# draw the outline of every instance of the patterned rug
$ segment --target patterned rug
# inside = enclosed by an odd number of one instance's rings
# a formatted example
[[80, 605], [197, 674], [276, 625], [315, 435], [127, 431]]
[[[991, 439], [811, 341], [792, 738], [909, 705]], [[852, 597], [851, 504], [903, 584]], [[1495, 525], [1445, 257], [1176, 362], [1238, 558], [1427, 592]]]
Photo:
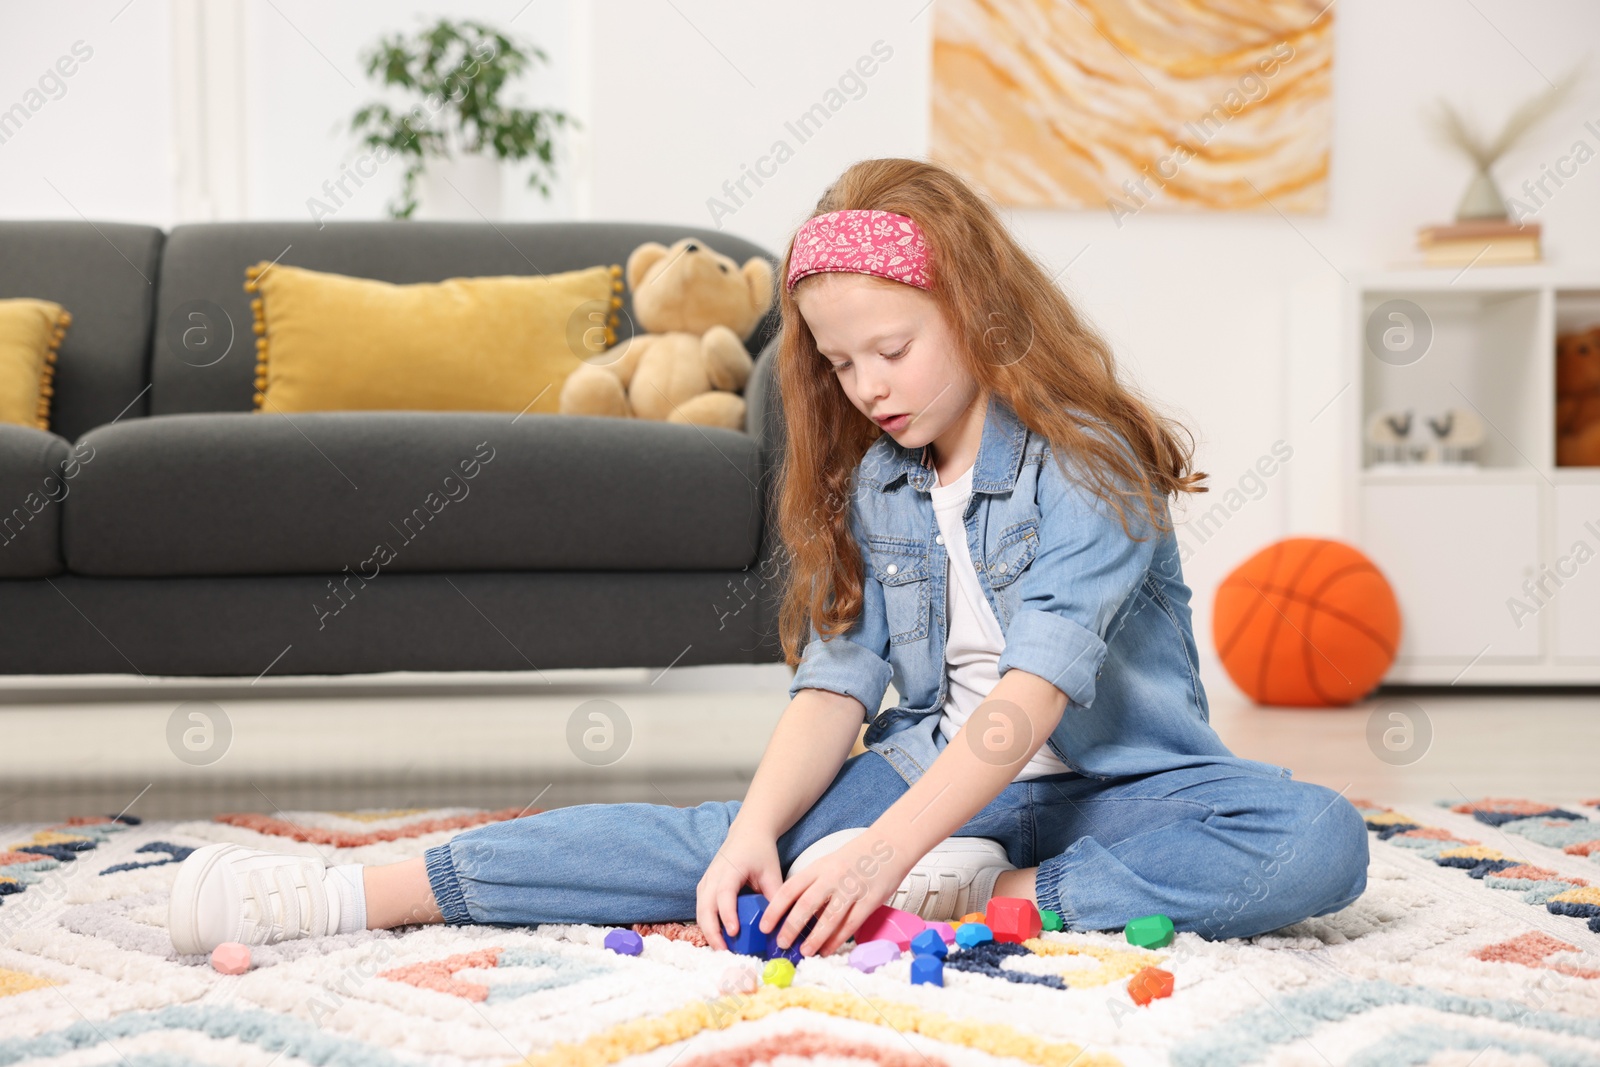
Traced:
[[[254, 970], [236, 977], [215, 972], [204, 957], [176, 957], [164, 927], [169, 889], [179, 861], [195, 846], [225, 840], [369, 864], [416, 856], [461, 829], [521, 813], [470, 809], [218, 815], [213, 821], [145, 823], [130, 817], [83, 817], [53, 826], [0, 826], [0, 1064], [134, 1067], [469, 1064], [557, 1067], [797, 1067], [807, 1063], [894, 1067], [956, 1067], [992, 1063], [1054, 1065], [1358, 1065], [1362, 1067], [1593, 1067], [1600, 1064], [1600, 887], [1600, 798], [1555, 805], [1516, 798], [1392, 807], [1356, 800], [1374, 836], [1368, 892], [1348, 909], [1252, 939], [1211, 943], [1187, 932], [1158, 952], [1133, 947], [1118, 933], [1046, 933], [1011, 952], [946, 967], [944, 988], [909, 984], [909, 956], [863, 974], [839, 956], [802, 961], [790, 987], [743, 992], [732, 971], [748, 959], [709, 949], [693, 925], [641, 926], [643, 954], [623, 957], [602, 946], [609, 926], [417, 927], [287, 943], [256, 950]], [[1151, 963], [1176, 975], [1173, 995], [1140, 1007], [1128, 996], [1128, 978]], [[1270, 879], [1240, 892], [1271, 893]]]

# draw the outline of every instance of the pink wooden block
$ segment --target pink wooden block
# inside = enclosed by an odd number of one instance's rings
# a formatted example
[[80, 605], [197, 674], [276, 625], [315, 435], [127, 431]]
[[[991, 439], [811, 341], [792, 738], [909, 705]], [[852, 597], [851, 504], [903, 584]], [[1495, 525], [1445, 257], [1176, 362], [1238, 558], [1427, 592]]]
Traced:
[[935, 930], [946, 945], [954, 944], [955, 939], [955, 933], [953, 927], [949, 923], [941, 921], [938, 921], [927, 924], [927, 928]]
[[755, 971], [747, 966], [735, 966], [725, 969], [718, 987], [724, 995], [732, 995], [742, 993], [753, 993], [760, 988], [761, 982]]
[[882, 939], [894, 942], [902, 952], [909, 951], [911, 939], [927, 928], [927, 924], [920, 916], [884, 905], [876, 910], [863, 922], [854, 935], [858, 944], [868, 941]]
[[214, 969], [220, 973], [234, 975], [243, 974], [251, 968], [251, 951], [249, 946], [235, 942], [226, 942], [217, 946], [210, 955], [210, 962]]

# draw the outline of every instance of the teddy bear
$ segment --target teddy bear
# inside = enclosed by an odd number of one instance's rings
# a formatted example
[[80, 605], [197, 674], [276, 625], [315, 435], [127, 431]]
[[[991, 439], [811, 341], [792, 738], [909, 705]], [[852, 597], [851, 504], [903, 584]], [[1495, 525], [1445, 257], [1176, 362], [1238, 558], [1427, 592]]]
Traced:
[[762, 257], [751, 257], [742, 267], [695, 238], [683, 238], [669, 247], [653, 241], [641, 244], [629, 255], [624, 276], [632, 294], [635, 323], [645, 331], [583, 361], [564, 381], [559, 400], [560, 413], [638, 418], [744, 430], [747, 403], [741, 394], [755, 366], [744, 342], [770, 308], [774, 295], [774, 266]]
[[1557, 427], [1556, 460], [1558, 466], [1600, 466], [1600, 324], [1585, 331], [1559, 336], [1557, 342]]

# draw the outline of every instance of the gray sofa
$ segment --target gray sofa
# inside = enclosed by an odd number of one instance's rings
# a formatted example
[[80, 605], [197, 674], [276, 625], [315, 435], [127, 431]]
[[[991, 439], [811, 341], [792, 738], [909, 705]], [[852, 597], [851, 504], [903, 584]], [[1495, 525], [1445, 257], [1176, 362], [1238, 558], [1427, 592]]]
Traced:
[[774, 467], [783, 442], [771, 362], [777, 323], [775, 308], [747, 342], [758, 363], [747, 389], [747, 432], [629, 420], [537, 414], [412, 411], [253, 413], [254, 348], [244, 266], [264, 260], [403, 283], [476, 275], [550, 273], [625, 260], [638, 243], [694, 237], [738, 261], [772, 253], [724, 233], [664, 225], [588, 222], [505, 224], [432, 222], [214, 223], [158, 228], [109, 223], [0, 221], [0, 296], [58, 300], [74, 317], [58, 359], [50, 432], [0, 424], [0, 673], [238, 676], [759, 663], [780, 660], [774, 609], [783, 571], [769, 522]]

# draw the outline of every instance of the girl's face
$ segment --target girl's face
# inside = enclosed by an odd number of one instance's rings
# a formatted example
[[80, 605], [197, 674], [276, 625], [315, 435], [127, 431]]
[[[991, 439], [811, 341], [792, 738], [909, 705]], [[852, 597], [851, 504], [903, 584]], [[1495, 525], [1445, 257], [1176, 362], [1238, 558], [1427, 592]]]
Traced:
[[850, 402], [906, 448], [919, 448], [932, 441], [937, 456], [960, 455], [974, 410], [980, 434], [984, 408], [974, 404], [981, 389], [958, 359], [957, 341], [934, 297], [918, 287], [868, 275], [848, 272], [827, 272], [805, 278], [796, 289], [795, 301], [834, 377]]

